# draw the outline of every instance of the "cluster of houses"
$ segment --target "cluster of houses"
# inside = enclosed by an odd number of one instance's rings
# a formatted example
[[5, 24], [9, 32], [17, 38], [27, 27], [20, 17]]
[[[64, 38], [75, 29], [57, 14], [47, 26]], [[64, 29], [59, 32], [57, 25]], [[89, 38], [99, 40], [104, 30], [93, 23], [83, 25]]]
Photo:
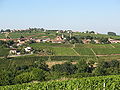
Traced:
[[[21, 55], [21, 51], [15, 48], [11, 48], [9, 52], [10, 55]], [[33, 54], [33, 50], [32, 47], [25, 47], [24, 50], [25, 53], [29, 54]]]
[[[36, 39], [28, 38], [14, 39], [0, 39], [4, 41], [13, 40], [15, 43], [16, 41], [16, 46], [20, 46], [26, 43], [27, 42], [29, 42], [31, 40], [37, 43], [43, 42], [43, 43], [47, 42], [56, 43], [61, 43], [65, 42], [64, 38], [63, 38], [59, 36], [58, 36], [54, 39], [47, 38], [45, 39]], [[11, 55], [20, 55], [21, 53], [21, 51], [15, 48], [11, 47], [10, 54]], [[28, 47], [24, 48], [25, 53], [33, 54], [33, 50], [32, 47]]]
[[[115, 40], [110, 38], [107, 40], [111, 43], [120, 43], [120, 40]], [[92, 41], [89, 39], [84, 39], [86, 40], [82, 40], [84, 44], [88, 44]], [[95, 40], [93, 41], [97, 44], [100, 44], [100, 41], [99, 40]]]

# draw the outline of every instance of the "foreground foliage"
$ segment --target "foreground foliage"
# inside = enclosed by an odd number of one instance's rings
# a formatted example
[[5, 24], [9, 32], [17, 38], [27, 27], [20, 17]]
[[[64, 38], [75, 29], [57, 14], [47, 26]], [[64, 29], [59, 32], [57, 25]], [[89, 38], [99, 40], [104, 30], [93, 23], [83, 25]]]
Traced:
[[104, 90], [102, 89], [109, 90], [120, 90], [120, 75], [116, 75], [112, 76], [92, 77], [77, 79], [72, 80], [58, 81], [54, 81], [39, 83], [32, 83], [19, 85], [7, 86], [0, 87], [1, 90]]

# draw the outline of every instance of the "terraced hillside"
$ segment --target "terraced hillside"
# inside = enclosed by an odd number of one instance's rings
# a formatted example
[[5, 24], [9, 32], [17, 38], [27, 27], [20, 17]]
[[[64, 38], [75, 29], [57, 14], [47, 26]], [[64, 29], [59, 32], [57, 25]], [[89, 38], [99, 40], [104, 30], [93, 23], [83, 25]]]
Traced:
[[48, 49], [54, 52], [53, 56], [79, 56], [90, 55], [99, 56], [114, 55], [120, 55], [120, 44], [75, 44], [77, 45], [73, 44], [58, 44], [42, 43], [34, 43], [29, 45], [32, 47], [34, 47], [32, 48], [39, 50], [37, 49], [41, 49], [45, 48], [43, 49]]
[[56, 81], [52, 81], [39, 83], [31, 83], [19, 85], [18, 83], [18, 85], [6, 86], [0, 87], [0, 90], [120, 90], [120, 75], [115, 75], [111, 76], [105, 76], [95, 77], [91, 77], [76, 79], [71, 80], [59, 81], [60, 80]]

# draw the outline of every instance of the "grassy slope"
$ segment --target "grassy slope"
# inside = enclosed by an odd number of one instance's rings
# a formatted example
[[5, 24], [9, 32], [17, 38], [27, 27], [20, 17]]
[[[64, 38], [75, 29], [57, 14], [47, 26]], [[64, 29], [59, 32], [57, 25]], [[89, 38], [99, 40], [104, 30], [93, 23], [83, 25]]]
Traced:
[[77, 56], [77, 55], [73, 49], [64, 47], [53, 47], [53, 51], [54, 51], [56, 56]]
[[91, 49], [92, 48], [75, 48], [76, 52], [80, 54], [81, 55], [94, 55], [94, 54]]
[[[56, 36], [56, 32], [49, 31], [45, 33], [40, 31], [30, 31], [32, 32], [28, 31], [23, 31], [25, 32], [20, 33], [22, 32], [14, 32], [9, 34], [10, 37], [13, 38], [20, 38], [21, 35], [25, 37], [31, 36], [35, 38], [36, 37], [36, 38], [44, 36], [48, 36], [52, 38], [54, 38]], [[74, 35], [87, 36], [99, 37], [102, 38], [100, 37], [109, 38], [111, 37], [115, 39], [120, 39], [120, 36], [113, 36], [102, 34], [89, 34], [77, 32], [75, 32], [74, 34], [73, 32], [73, 37]], [[0, 38], [5, 38], [5, 35], [0, 33]], [[66, 33], [65, 33], [65, 35], [70, 35]], [[36, 36], [32, 36], [32, 35], [36, 35]], [[42, 35], [37, 35], [40, 34]]]

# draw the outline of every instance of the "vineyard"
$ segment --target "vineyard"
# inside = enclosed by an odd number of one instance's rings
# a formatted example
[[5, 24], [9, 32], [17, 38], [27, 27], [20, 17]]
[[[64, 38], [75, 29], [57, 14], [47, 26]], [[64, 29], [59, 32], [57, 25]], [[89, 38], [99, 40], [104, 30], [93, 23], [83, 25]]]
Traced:
[[54, 54], [52, 55], [57, 56], [77, 56], [92, 55], [119, 55], [120, 53], [120, 44], [60, 44], [44, 43], [32, 43], [34, 44], [30, 44], [30, 46], [37, 50], [40, 49], [47, 49], [53, 51]]
[[94, 54], [90, 48], [75, 48], [76, 52], [80, 54], [81, 55], [94, 55]]
[[41, 61], [39, 62], [46, 61], [78, 61], [83, 59], [88, 60], [92, 59], [95, 60], [97, 59], [93, 56], [21, 56], [23, 57], [18, 57], [6, 59], [0, 59], [0, 70], [5, 69], [10, 69], [14, 67], [14, 66], [18, 66], [29, 65], [29, 66], [36, 62], [37, 61]]
[[63, 48], [59, 47], [53, 47], [53, 52], [55, 52], [55, 55], [58, 56], [77, 56], [77, 55], [73, 49], [69, 48], [61, 47]]
[[38, 83], [31, 83], [19, 85], [18, 83], [18, 85], [8, 86], [4, 86], [2, 87], [1, 85], [0, 90], [120, 90], [120, 76], [118, 75], [114, 75], [112, 76], [105, 76], [95, 77], [91, 77], [76, 79], [72, 80], [58, 81], [53, 81]]
[[0, 46], [0, 57], [4, 57], [8, 55], [9, 53], [9, 49], [4, 47]]
[[96, 54], [99, 55], [109, 55], [116, 54], [120, 54], [120, 48], [97, 48], [95, 49], [96, 48], [93, 49]]
[[[113, 55], [118, 55], [119, 57], [120, 53], [120, 44], [74, 44], [76, 45], [72, 44], [63, 44], [47, 43], [32, 43], [34, 44], [29, 44], [29, 46], [36, 50], [41, 50], [45, 51], [52, 52], [52, 54], [48, 54], [48, 55], [57, 56], [83, 56], [87, 55], [92, 56], [98, 56]], [[9, 51], [9, 49], [0, 47], [0, 57], [4, 57], [4, 56], [8, 55]]]

